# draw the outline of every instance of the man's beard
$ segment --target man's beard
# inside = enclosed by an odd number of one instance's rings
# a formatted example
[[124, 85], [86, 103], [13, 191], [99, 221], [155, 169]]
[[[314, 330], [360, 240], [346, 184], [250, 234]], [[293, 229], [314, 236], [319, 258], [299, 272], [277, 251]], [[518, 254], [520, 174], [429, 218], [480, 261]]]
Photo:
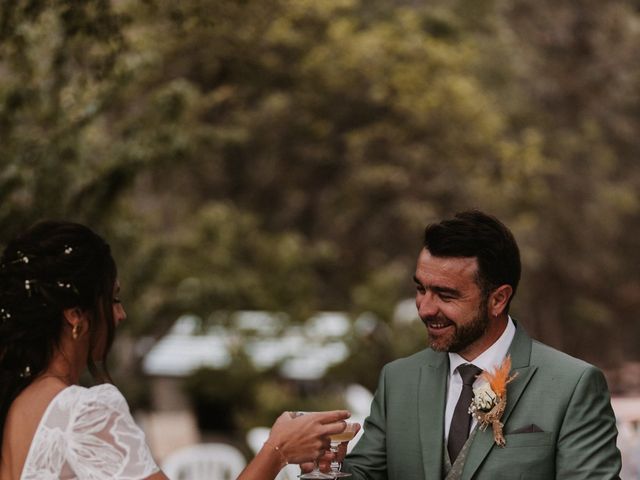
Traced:
[[487, 312], [487, 302], [483, 299], [476, 315], [471, 322], [463, 325], [459, 325], [452, 322], [454, 326], [454, 334], [452, 338], [445, 343], [433, 339], [429, 339], [429, 343], [431, 348], [436, 351], [458, 353], [464, 350], [483, 336], [488, 329], [490, 318]]

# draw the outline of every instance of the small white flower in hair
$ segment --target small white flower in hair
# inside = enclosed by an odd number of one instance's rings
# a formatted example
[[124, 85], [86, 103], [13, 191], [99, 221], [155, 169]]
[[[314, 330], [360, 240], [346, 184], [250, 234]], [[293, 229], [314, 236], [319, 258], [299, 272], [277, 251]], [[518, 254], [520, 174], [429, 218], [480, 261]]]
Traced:
[[64, 253], [67, 255], [71, 254], [73, 252], [73, 248], [66, 245], [65, 244], [65, 248]]
[[[15, 264], [22, 263], [29, 264], [29, 257], [20, 251], [17, 251], [17, 255], [18, 257], [17, 259], [10, 262], [10, 264]], [[3, 269], [6, 267], [5, 264], [1, 264]]]

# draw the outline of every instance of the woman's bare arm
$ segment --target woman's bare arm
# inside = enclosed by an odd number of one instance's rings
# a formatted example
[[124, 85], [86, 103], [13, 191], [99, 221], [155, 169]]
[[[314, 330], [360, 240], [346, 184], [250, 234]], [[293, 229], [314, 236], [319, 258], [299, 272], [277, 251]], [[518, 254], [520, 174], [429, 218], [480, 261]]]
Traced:
[[[283, 467], [289, 463], [298, 464], [311, 461], [321, 456], [329, 449], [330, 435], [342, 432], [345, 428], [345, 419], [349, 418], [350, 413], [346, 411], [331, 411], [327, 412], [317, 412], [294, 418], [287, 412], [283, 413], [274, 424], [271, 430], [270, 436], [256, 456], [247, 466], [236, 480], [267, 480], [274, 479]], [[150, 476], [145, 480], [169, 480], [164, 473], [160, 471]]]
[[330, 435], [342, 432], [345, 428], [344, 420], [351, 415], [346, 411], [332, 411], [328, 412], [317, 412], [294, 418], [287, 412], [283, 413], [273, 425], [270, 436], [256, 456], [236, 480], [272, 480], [284, 466], [289, 463], [298, 464], [314, 460], [320, 456], [329, 449]]

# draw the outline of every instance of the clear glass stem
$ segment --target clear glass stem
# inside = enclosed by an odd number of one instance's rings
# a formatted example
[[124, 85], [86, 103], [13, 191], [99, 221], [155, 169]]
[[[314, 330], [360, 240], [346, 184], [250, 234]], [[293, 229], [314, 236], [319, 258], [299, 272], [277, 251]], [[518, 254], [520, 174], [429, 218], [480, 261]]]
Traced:
[[312, 471], [301, 475], [298, 477], [305, 480], [310, 479], [334, 479], [333, 475], [328, 475], [323, 473], [319, 468], [318, 462], [316, 459], [314, 462], [314, 467]]
[[337, 479], [339, 478], [352, 476], [352, 473], [346, 473], [341, 471], [342, 463], [337, 460], [338, 450], [339, 452], [339, 447], [341, 442], [331, 442], [331, 450], [334, 454], [334, 458], [331, 463], [332, 478]]
[[339, 442], [331, 442], [331, 446], [330, 448], [333, 453], [334, 453], [334, 457], [332, 461], [330, 466], [333, 474], [336, 475], [340, 474], [342, 463], [337, 460], [338, 448], [340, 444]]

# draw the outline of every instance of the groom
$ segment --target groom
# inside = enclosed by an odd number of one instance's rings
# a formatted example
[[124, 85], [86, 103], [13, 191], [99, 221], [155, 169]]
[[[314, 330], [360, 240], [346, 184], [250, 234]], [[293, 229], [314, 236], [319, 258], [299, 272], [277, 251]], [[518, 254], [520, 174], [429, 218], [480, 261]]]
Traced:
[[[618, 479], [621, 466], [620, 454], [616, 446], [617, 431], [606, 382], [601, 372], [593, 366], [532, 340], [508, 314], [520, 277], [520, 260], [518, 247], [509, 229], [495, 218], [478, 211], [468, 211], [426, 228], [423, 248], [418, 258], [415, 277], [418, 314], [428, 330], [429, 348], [385, 366], [364, 429], [364, 435], [345, 461], [344, 470], [353, 473], [353, 480], [409, 480], [474, 479], [478, 480], [549, 479]], [[500, 421], [504, 424], [505, 446], [497, 446], [491, 426], [483, 430], [468, 412], [474, 389], [486, 381], [478, 376], [481, 371], [492, 372], [509, 354], [511, 359], [511, 375], [517, 375], [507, 387], [506, 407]]]

